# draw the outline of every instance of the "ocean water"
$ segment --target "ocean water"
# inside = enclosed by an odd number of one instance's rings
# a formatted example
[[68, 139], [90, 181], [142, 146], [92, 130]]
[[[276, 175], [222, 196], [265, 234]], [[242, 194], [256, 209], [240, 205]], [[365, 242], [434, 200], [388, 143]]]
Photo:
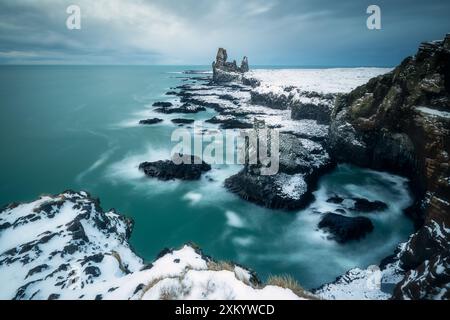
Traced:
[[[162, 182], [146, 178], [137, 168], [140, 162], [167, 158], [173, 145], [169, 138], [176, 127], [168, 119], [186, 117], [204, 121], [216, 114], [210, 110], [194, 115], [156, 115], [151, 109], [152, 102], [169, 99], [163, 93], [184, 82], [181, 70], [205, 68], [194, 66], [2, 66], [0, 72], [0, 205], [16, 201], [30, 201], [43, 194], [56, 194], [68, 189], [85, 190], [100, 198], [103, 209], [113, 208], [135, 220], [131, 243], [137, 253], [149, 262], [165, 247], [178, 247], [189, 241], [195, 242], [209, 255], [221, 260], [231, 260], [254, 269], [263, 280], [270, 274], [292, 274], [305, 288], [313, 288], [330, 281], [351, 268], [378, 264], [381, 259], [390, 254], [400, 242], [405, 241], [413, 230], [412, 224], [401, 211], [412, 202], [405, 178], [344, 165], [322, 178], [315, 194], [316, 200], [306, 209], [296, 212], [286, 212], [266, 209], [244, 201], [223, 189], [223, 180], [241, 168], [237, 165], [217, 166], [199, 181], [189, 182]], [[388, 212], [367, 214], [373, 221], [375, 230], [361, 241], [339, 245], [316, 228], [322, 212], [332, 211], [337, 207], [325, 201], [332, 194], [385, 201], [389, 206]], [[166, 119], [163, 123], [151, 126], [138, 126], [138, 120], [155, 116]]]

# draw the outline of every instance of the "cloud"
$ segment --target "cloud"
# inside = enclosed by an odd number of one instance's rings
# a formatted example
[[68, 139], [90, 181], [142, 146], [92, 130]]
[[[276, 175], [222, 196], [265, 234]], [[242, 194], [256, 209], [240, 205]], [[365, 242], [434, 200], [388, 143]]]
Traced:
[[[159, 64], [209, 64], [218, 46], [226, 47], [233, 57], [249, 56], [252, 64], [341, 65], [394, 65], [404, 56], [413, 53], [420, 41], [443, 37], [450, 29], [450, 23], [446, 13], [450, 10], [450, 3], [436, 0], [422, 1], [417, 0], [377, 1], [382, 10], [382, 31], [369, 31], [366, 27], [366, 9], [371, 1], [349, 0], [336, 1], [326, 0], [187, 0], [80, 0], [72, 1], [40, 0], [1, 0], [0, 5], [0, 63], [54, 63]], [[68, 30], [65, 25], [67, 7], [74, 3], [80, 6], [82, 14], [82, 30]]]

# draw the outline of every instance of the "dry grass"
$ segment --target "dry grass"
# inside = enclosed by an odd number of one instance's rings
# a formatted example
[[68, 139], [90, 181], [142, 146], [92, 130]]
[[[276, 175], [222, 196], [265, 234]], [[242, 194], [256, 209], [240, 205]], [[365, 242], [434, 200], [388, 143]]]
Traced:
[[151, 281], [142, 289], [142, 293], [141, 298], [145, 295], [145, 293], [155, 286], [158, 283], [165, 278], [156, 278]]
[[121, 257], [119, 253], [113, 250], [112, 252], [111, 250], [111, 255], [118, 261], [120, 270], [126, 274], [130, 273], [129, 272], [129, 271], [123, 264]]
[[232, 262], [224, 261], [214, 261], [210, 260], [212, 261], [208, 261], [207, 268], [208, 266], [208, 270], [215, 271], [220, 271], [224, 270], [234, 272], [234, 264], [230, 263]]
[[292, 276], [288, 275], [270, 275], [267, 281], [267, 285], [279, 286], [280, 287], [289, 289], [298, 296], [302, 298], [309, 299], [319, 299], [311, 293], [302, 288], [298, 283]]

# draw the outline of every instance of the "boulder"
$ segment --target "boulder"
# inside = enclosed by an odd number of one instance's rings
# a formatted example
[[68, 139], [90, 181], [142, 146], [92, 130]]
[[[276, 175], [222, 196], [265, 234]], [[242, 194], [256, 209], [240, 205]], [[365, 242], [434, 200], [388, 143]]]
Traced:
[[354, 199], [351, 199], [355, 201], [353, 206], [351, 210], [362, 212], [366, 212], [383, 211], [387, 209], [388, 207], [384, 202], [380, 201], [370, 201], [366, 199], [362, 198], [352, 198]]
[[147, 125], [150, 125], [162, 122], [163, 120], [164, 119], [156, 118], [153, 118], [149, 119], [141, 120], [140, 119], [139, 124]]
[[156, 102], [151, 106], [158, 107], [167, 108], [172, 106], [173, 104], [170, 102]]
[[190, 124], [196, 121], [193, 119], [177, 118], [173, 119], [170, 121], [176, 124]]
[[[211, 170], [211, 166], [195, 156], [178, 154], [173, 156], [171, 160], [161, 160], [153, 162], [144, 162], [139, 165], [139, 170], [141, 170], [148, 176], [157, 178], [163, 181], [177, 179], [184, 180], [198, 180], [204, 172]], [[178, 164], [175, 158], [182, 159], [182, 163]]]
[[318, 224], [318, 227], [327, 231], [331, 233], [336, 241], [340, 243], [345, 243], [352, 240], [357, 240], [362, 238], [373, 230], [373, 225], [370, 219], [363, 217], [349, 217], [333, 213], [327, 213]]

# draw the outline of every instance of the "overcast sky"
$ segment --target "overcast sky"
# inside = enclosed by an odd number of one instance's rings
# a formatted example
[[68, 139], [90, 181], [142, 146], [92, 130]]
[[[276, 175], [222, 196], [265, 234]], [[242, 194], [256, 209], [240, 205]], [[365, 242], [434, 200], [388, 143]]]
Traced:
[[[230, 57], [238, 59], [247, 54], [252, 65], [382, 66], [392, 66], [398, 64], [405, 56], [413, 54], [421, 41], [440, 39], [450, 30], [450, 1], [391, 0], [387, 1], [369, 0], [142, 0], [0, 0], [0, 63], [93, 64], [211, 64], [218, 47], [226, 47]], [[382, 30], [368, 30], [366, 26], [367, 6], [375, 3], [381, 7]], [[71, 3], [81, 7], [81, 30], [70, 30], [66, 28], [67, 8]]]

